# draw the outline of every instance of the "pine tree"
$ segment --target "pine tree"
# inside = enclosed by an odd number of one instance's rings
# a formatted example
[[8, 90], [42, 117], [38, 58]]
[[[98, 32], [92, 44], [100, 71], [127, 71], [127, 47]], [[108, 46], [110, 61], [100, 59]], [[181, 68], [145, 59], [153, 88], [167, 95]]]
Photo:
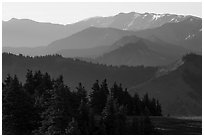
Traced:
[[157, 99], [153, 98], [150, 103], [149, 109], [150, 111], [150, 115], [155, 116], [157, 116], [157, 109], [156, 100]]
[[86, 104], [85, 100], [81, 100], [81, 103], [78, 110], [77, 122], [80, 124], [78, 124], [81, 134], [85, 135], [90, 134], [90, 129], [92, 125], [90, 124], [92, 124], [90, 118], [91, 118], [89, 113], [90, 113], [89, 107], [87, 103]]
[[31, 95], [33, 95], [35, 91], [36, 86], [34, 82], [37, 80], [34, 80], [33, 72], [31, 70], [27, 70], [26, 77], [26, 81], [24, 85], [24, 88], [26, 91], [27, 92]]
[[156, 115], [158, 116], [162, 116], [162, 112], [161, 105], [157, 99], [156, 104]]
[[118, 112], [116, 113], [116, 117], [115, 124], [116, 122], [115, 126], [116, 130], [115, 133], [121, 135], [125, 135], [127, 132], [127, 127], [126, 124], [127, 126], [126, 119], [127, 121], [126, 116], [127, 111], [126, 113], [127, 110], [126, 107], [122, 106], [120, 106]]
[[142, 111], [143, 115], [151, 115], [151, 113], [149, 109], [150, 105], [150, 100], [148, 94], [146, 93], [143, 98], [142, 101]]
[[121, 104], [127, 107], [127, 113], [128, 115], [132, 115], [133, 109], [133, 105], [132, 98], [128, 92], [126, 87], [125, 91], [123, 91], [123, 99], [122, 97], [123, 101], [123, 104]]
[[8, 77], [5, 86], [3, 94], [2, 109], [2, 121], [3, 125], [2, 129], [2, 133], [5, 134], [17, 135], [30, 134], [33, 129], [33, 125], [32, 116], [33, 108], [28, 95], [24, 92], [21, 84], [18, 80], [17, 76], [15, 74], [14, 78]]
[[4, 100], [4, 98], [9, 87], [9, 84], [10, 86], [12, 79], [13, 81], [12, 77], [8, 74], [5, 80], [4, 79], [4, 83], [2, 83], [2, 100]]
[[100, 89], [99, 95], [100, 97], [100, 102], [99, 106], [101, 113], [104, 108], [106, 104], [108, 95], [109, 95], [109, 91], [107, 83], [107, 81], [105, 78], [102, 82]]
[[141, 113], [141, 102], [138, 94], [136, 92], [135, 95], [133, 97], [133, 114], [136, 115], [140, 115]]
[[121, 101], [120, 96], [121, 98], [121, 93], [119, 93], [119, 87], [115, 81], [114, 83], [110, 90], [111, 93], [116, 100], [118, 100], [118, 103], [121, 104], [123, 104], [119, 101]]
[[67, 123], [71, 120], [71, 114], [72, 110], [70, 105], [69, 98], [70, 93], [69, 89], [65, 86], [64, 86], [62, 78], [60, 77], [61, 78], [57, 79], [55, 84], [54, 85], [54, 89], [50, 91], [51, 97], [48, 101], [48, 106], [46, 110], [42, 113], [42, 125], [39, 130], [40, 134], [58, 135], [65, 134], [65, 128], [67, 127]]
[[116, 132], [116, 114], [118, 110], [117, 109], [116, 102], [113, 97], [113, 95], [109, 95], [107, 99], [106, 105], [102, 113], [102, 123], [104, 123], [106, 131], [106, 133], [110, 135], [114, 135]]
[[101, 99], [101, 95], [100, 88], [98, 80], [96, 80], [96, 81], [93, 85], [92, 90], [93, 90], [90, 95], [90, 104], [93, 109], [93, 110], [96, 114], [100, 114], [101, 113], [104, 106], [102, 101]]
[[78, 97], [79, 101], [79, 104], [82, 99], [84, 101], [82, 102], [87, 102], [88, 101], [87, 96], [87, 92], [84, 87], [84, 85], [83, 87], [81, 82], [80, 84], [79, 82], [78, 87], [75, 88], [77, 89], [76, 93]]

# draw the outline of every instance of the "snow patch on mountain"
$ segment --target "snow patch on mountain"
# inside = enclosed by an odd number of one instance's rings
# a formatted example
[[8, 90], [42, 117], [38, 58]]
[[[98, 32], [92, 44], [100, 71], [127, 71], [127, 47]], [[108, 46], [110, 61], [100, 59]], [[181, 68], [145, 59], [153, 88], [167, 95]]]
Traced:
[[132, 26], [136, 19], [141, 16], [140, 14], [136, 13], [135, 13], [132, 20], [127, 26], [127, 27], [122, 30], [127, 30], [128, 28]]
[[148, 15], [146, 14], [144, 15], [143, 15], [142, 19], [143, 19]]
[[191, 38], [195, 37], [195, 34], [189, 34], [189, 35], [185, 37], [185, 40], [191, 39]]
[[176, 18], [172, 18], [169, 22], [173, 22], [178, 23], [180, 21]]
[[154, 14], [152, 18], [152, 20], [156, 20], [166, 15], [162, 14]]

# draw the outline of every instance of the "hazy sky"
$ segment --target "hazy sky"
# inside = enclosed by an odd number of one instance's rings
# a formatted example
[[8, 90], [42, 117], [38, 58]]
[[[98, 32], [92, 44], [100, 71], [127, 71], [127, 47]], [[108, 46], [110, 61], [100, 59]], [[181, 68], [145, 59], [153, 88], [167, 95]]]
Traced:
[[202, 17], [202, 4], [198, 2], [192, 3], [194, 2], [171, 2], [173, 3], [165, 2], [164, 3], [158, 2], [148, 2], [144, 3], [140, 2], [130, 3], [111, 3], [107, 2], [99, 3], [71, 3], [52, 3], [54, 2], [46, 3], [39, 2], [37, 3], [23, 3], [17, 2], [19, 3], [14, 3], [8, 2], [10, 3], [2, 3], [2, 11], [3, 17], [2, 15], [3, 20], [8, 20], [12, 18], [18, 18], [20, 19], [25, 18], [30, 19], [41, 22], [49, 22], [63, 24], [67, 24], [76, 22], [90, 17], [99, 16], [109, 16], [117, 14], [121, 12], [125, 12], [125, 13], [134, 11], [140, 13], [149, 12], [162, 14], [163, 13], [170, 13], [186, 15], [192, 15]]

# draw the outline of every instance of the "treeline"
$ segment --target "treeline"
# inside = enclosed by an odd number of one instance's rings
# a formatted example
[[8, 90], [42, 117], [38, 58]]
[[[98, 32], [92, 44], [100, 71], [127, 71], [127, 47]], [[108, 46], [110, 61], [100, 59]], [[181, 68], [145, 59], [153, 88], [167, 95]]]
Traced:
[[39, 71], [33, 72], [28, 69], [26, 76], [26, 81], [24, 85], [19, 81], [16, 75], [14, 77], [8, 76], [2, 84], [2, 134], [9, 134], [17, 135], [26, 134], [39, 134], [43, 135], [45, 134], [49, 135], [56, 134], [60, 135], [73, 134], [107, 134], [111, 135], [124, 134], [158, 134], [148, 116], [161, 116], [161, 106], [158, 100], [149, 98], [147, 94], [142, 98], [139, 98], [138, 93], [131, 97], [126, 89], [124, 89], [121, 84], [114, 83], [114, 84], [109, 90], [106, 78], [101, 84], [97, 80], [93, 85], [89, 96], [86, 90], [81, 83], [73, 91], [64, 83], [62, 75], [55, 79], [52, 79], [48, 73], [42, 73]]
[[41, 70], [41, 72], [48, 72], [52, 77], [57, 78], [61, 74], [63, 75], [63, 79], [65, 84], [69, 85], [73, 90], [80, 81], [89, 91], [91, 91], [91, 87], [95, 79], [102, 81], [106, 78], [108, 79], [108, 83], [112, 85], [116, 81], [122, 83], [124, 87], [132, 87], [138, 84], [143, 83], [154, 77], [156, 72], [157, 72], [158, 68], [154, 67], [149, 67], [139, 66], [135, 67], [121, 66], [110, 66], [99, 64], [90, 63], [76, 59], [70, 58], [64, 58], [59, 55], [55, 55], [39, 56], [32, 57], [20, 55], [16, 55], [9, 53], [2, 53], [2, 75], [3, 79], [6, 79], [7, 74], [11, 74], [12, 76], [16, 74], [21, 82], [25, 83], [26, 79], [25, 80], [25, 75], [28, 69], [35, 71]]

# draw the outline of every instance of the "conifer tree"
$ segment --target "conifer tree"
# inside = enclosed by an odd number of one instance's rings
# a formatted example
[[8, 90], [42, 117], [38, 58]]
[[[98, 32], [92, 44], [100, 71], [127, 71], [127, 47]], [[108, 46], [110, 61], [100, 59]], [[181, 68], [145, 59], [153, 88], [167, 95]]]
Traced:
[[88, 135], [86, 134], [90, 134], [90, 133], [91, 123], [92, 125], [90, 118], [91, 118], [89, 113], [90, 113], [89, 107], [87, 103], [86, 104], [85, 100], [81, 100], [81, 103], [79, 107], [78, 112], [77, 120], [78, 124], [81, 134]]
[[127, 128], [126, 124], [127, 126], [126, 112], [127, 114], [126, 110], [127, 111], [126, 107], [122, 106], [120, 106], [117, 113], [116, 114], [116, 120], [115, 121], [116, 125], [115, 123], [116, 132], [115, 133], [119, 135], [125, 135], [127, 132]]
[[157, 114], [155, 115], [159, 116], [162, 116], [162, 112], [161, 105], [157, 99], [156, 104], [156, 110]]
[[102, 113], [102, 122], [104, 123], [106, 131], [106, 133], [110, 135], [114, 135], [116, 131], [116, 114], [118, 110], [117, 109], [116, 102], [113, 97], [113, 95], [109, 95], [107, 99], [106, 105]]
[[79, 82], [78, 87], [75, 88], [77, 89], [76, 93], [78, 97], [79, 101], [80, 104], [80, 101], [84, 100], [83, 101], [83, 102], [87, 102], [88, 101], [87, 96], [87, 92], [84, 87], [84, 85], [83, 87], [81, 82], [80, 84]]
[[65, 128], [67, 127], [67, 123], [71, 120], [71, 112], [72, 112], [69, 100], [70, 91], [69, 90], [63, 83], [62, 77], [61, 77], [57, 79], [55, 84], [54, 85], [54, 89], [50, 91], [51, 97], [49, 100], [49, 103], [47, 108], [44, 113], [43, 111], [42, 118], [42, 125], [39, 130], [40, 133], [42, 134], [57, 135], [61, 134], [65, 134]]
[[141, 102], [138, 94], [136, 92], [135, 95], [133, 97], [133, 114], [136, 115], [140, 115], [141, 113]]
[[3, 125], [2, 129], [2, 133], [5, 134], [17, 135], [30, 134], [33, 129], [33, 125], [32, 116], [33, 108], [28, 95], [24, 92], [21, 84], [18, 79], [16, 75], [15, 74], [14, 78], [8, 77], [5, 83], [5, 92], [3, 92], [2, 111], [2, 121]]
[[100, 89], [99, 95], [100, 97], [100, 105], [99, 106], [101, 113], [104, 108], [106, 104], [108, 95], [109, 95], [109, 91], [107, 83], [107, 81], [105, 78], [102, 82]]
[[24, 87], [26, 91], [27, 92], [31, 95], [33, 95], [35, 91], [36, 86], [35, 82], [38, 81], [34, 79], [33, 72], [31, 70], [27, 70], [26, 77], [26, 81], [24, 85]]
[[90, 104], [93, 109], [93, 110], [96, 114], [100, 114], [102, 110], [101, 105], [100, 89], [99, 83], [97, 79], [96, 82], [93, 84], [92, 89], [93, 90], [90, 95]]

